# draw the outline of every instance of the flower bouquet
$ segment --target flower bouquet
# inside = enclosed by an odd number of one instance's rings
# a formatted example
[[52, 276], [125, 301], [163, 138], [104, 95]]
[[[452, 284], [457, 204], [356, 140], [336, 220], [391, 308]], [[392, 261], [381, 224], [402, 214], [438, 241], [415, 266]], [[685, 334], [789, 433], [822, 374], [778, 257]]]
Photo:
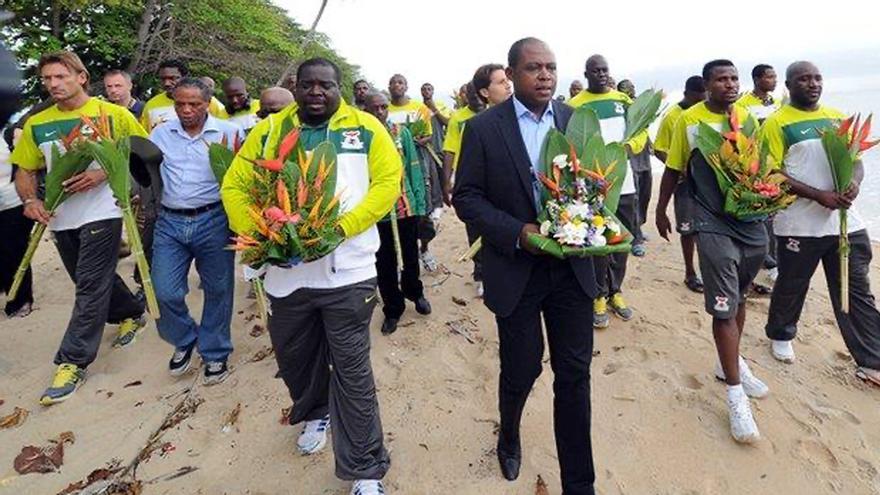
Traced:
[[135, 257], [146, 299], [148, 310], [154, 319], [160, 319], [160, 311], [150, 275], [149, 265], [144, 252], [131, 197], [130, 160], [131, 143], [127, 136], [114, 139], [108, 114], [102, 111], [96, 121], [84, 115], [81, 118], [84, 125], [92, 129], [95, 139], [84, 142], [89, 155], [106, 171], [108, 184], [123, 214], [123, 222], [128, 235], [132, 253]]
[[567, 257], [602, 256], [617, 252], [628, 252], [631, 248], [631, 235], [616, 218], [609, 203], [616, 208], [622, 180], [621, 173], [625, 173], [626, 161], [625, 151], [621, 145], [613, 143], [606, 146], [598, 132], [591, 135], [583, 149], [582, 157], [578, 156], [576, 147], [565, 135], [554, 129], [548, 133], [542, 153], [542, 170], [537, 176], [542, 185], [541, 199], [543, 207], [539, 213], [540, 234], [530, 234], [528, 242], [541, 251], [561, 259]]
[[[870, 133], [872, 114], [860, 126], [860, 116], [854, 115], [843, 121], [837, 126], [821, 132], [821, 141], [831, 169], [835, 190], [839, 193], [844, 193], [850, 188], [853, 178], [855, 168], [861, 153], [879, 144], [880, 140], [869, 141], [868, 137]], [[847, 209], [839, 208], [840, 224], [839, 246], [841, 281], [841, 308], [844, 313], [849, 313], [849, 254], [850, 250], [848, 236]]]
[[323, 142], [307, 153], [299, 143], [299, 129], [287, 122], [274, 159], [261, 159], [251, 160], [254, 165], [254, 175], [250, 185], [251, 201], [247, 209], [254, 226], [252, 232], [234, 237], [233, 249], [242, 253], [242, 262], [257, 270], [266, 264], [287, 267], [301, 263], [314, 261], [331, 253], [345, 239], [338, 228], [340, 195], [336, 193], [336, 148], [329, 142]]
[[[82, 144], [84, 137], [81, 133], [81, 125], [77, 124], [69, 134], [61, 139], [64, 150], [63, 154], [56, 144], [52, 144], [51, 155], [51, 167], [45, 178], [45, 186], [44, 207], [51, 217], [63, 201], [69, 197], [69, 193], [65, 192], [64, 182], [87, 169], [92, 160]], [[25, 253], [14, 276], [13, 281], [7, 295], [8, 300], [13, 300], [16, 296], [41, 239], [45, 232], [47, 226], [38, 222], [33, 226]]]
[[788, 192], [785, 176], [778, 170], [769, 152], [767, 145], [761, 146], [756, 138], [754, 122], [750, 119], [745, 126], [740, 127], [735, 111], [731, 113], [729, 119], [725, 126], [727, 130], [719, 132], [705, 123], [700, 123], [696, 136], [696, 145], [714, 172], [724, 199], [724, 211], [739, 220], [750, 222], [763, 220], [769, 215], [786, 208], [797, 198]]

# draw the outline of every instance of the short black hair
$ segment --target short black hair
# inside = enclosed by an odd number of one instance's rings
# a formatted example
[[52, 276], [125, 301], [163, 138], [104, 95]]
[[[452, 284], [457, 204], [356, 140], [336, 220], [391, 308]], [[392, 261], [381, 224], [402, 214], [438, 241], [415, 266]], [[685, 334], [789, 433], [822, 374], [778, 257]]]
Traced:
[[172, 91], [172, 96], [177, 89], [186, 88], [195, 88], [199, 90], [205, 102], [210, 102], [213, 95], [210, 89], [201, 79], [193, 77], [184, 77], [177, 83]]
[[189, 69], [187, 65], [184, 61], [177, 59], [167, 59], [159, 63], [158, 70], [165, 68], [177, 68], [183, 78], [189, 75]]
[[751, 76], [753, 80], [762, 77], [767, 70], [772, 70], [773, 68], [771, 65], [762, 63], [757, 65], [753, 68], [751, 72]]
[[337, 64], [328, 59], [321, 57], [314, 57], [302, 62], [297, 69], [296, 74], [296, 79], [300, 81], [302, 73], [306, 68], [320, 66], [329, 67], [333, 69], [336, 83], [340, 84], [342, 76], [341, 71]]
[[705, 82], [702, 76], [697, 75], [693, 75], [686, 80], [685, 87], [685, 91], [694, 92], [701, 92], [705, 91]]
[[725, 59], [715, 59], [705, 64], [702, 70], [702, 77], [705, 81], [709, 81], [711, 77], [712, 70], [718, 67], [735, 67], [732, 61]]
[[507, 61], [509, 67], [513, 68], [518, 64], [521, 58], [524, 46], [528, 44], [535, 43], [544, 44], [543, 40], [533, 37], [527, 37], [516, 41], [511, 46], [508, 52]]
[[353, 87], [356, 87], [357, 85], [363, 83], [368, 85], [366, 86], [370, 86], [370, 85], [365, 79], [359, 79], [353, 83]]

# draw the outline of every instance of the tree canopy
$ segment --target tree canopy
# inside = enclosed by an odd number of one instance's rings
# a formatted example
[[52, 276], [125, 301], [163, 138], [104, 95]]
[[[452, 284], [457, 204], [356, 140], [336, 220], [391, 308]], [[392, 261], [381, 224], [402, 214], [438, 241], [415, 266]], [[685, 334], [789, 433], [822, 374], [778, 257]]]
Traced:
[[41, 90], [34, 70], [41, 53], [67, 48], [78, 54], [89, 70], [93, 82], [100, 82], [101, 74], [111, 69], [126, 69], [131, 73], [142, 92], [155, 86], [155, 73], [160, 61], [170, 57], [187, 61], [193, 75], [211, 77], [220, 82], [233, 75], [245, 78], [253, 94], [262, 88], [274, 85], [290, 63], [321, 55], [339, 64], [343, 74], [342, 91], [350, 99], [352, 83], [358, 76], [358, 68], [336, 53], [325, 35], [316, 32], [311, 43], [305, 43], [308, 31], [268, 0], [112, 0], [100, 2], [81, 0], [0, 0], [0, 5], [17, 16], [0, 29], [0, 39], [15, 52], [24, 72], [26, 97], [32, 101], [40, 98]]

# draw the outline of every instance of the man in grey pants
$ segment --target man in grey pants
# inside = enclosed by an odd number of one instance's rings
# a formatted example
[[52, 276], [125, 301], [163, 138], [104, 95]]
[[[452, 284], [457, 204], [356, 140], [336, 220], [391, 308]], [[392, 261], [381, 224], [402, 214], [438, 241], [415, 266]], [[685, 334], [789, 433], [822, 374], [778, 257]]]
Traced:
[[269, 330], [281, 376], [287, 386], [294, 404], [289, 420], [291, 424], [305, 423], [296, 445], [302, 454], [315, 454], [326, 445], [328, 428], [332, 425], [337, 478], [353, 481], [352, 495], [385, 495], [382, 480], [391, 463], [383, 442], [383, 434], [370, 359], [369, 323], [377, 300], [375, 255], [381, 243], [376, 223], [389, 212], [400, 195], [401, 159], [389, 133], [378, 119], [342, 102], [339, 91], [340, 73], [335, 63], [319, 58], [304, 61], [297, 70], [296, 106], [290, 106], [255, 125], [224, 178], [221, 194], [233, 232], [246, 233], [251, 230], [247, 209], [250, 199], [251, 160], [277, 157], [276, 149], [286, 120], [300, 128], [299, 142], [307, 152], [326, 140], [336, 146], [336, 192], [341, 198], [337, 228], [345, 239], [332, 253], [304, 264], [293, 258], [283, 266], [267, 265], [264, 284], [270, 299]]

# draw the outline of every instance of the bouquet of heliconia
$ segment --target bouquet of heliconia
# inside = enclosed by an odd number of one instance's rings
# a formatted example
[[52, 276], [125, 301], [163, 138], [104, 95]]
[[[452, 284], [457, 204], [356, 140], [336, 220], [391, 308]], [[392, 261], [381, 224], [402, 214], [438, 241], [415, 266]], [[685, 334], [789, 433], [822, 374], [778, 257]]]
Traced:
[[150, 270], [143, 247], [131, 198], [130, 159], [131, 144], [127, 136], [114, 140], [109, 117], [103, 110], [96, 121], [86, 116], [81, 117], [83, 123], [94, 131], [95, 138], [84, 143], [89, 154], [105, 170], [109, 186], [123, 214], [123, 221], [142, 281], [148, 310], [154, 319], [160, 319], [160, 311], [150, 275]]
[[[872, 114], [860, 126], [860, 116], [854, 115], [843, 121], [837, 126], [822, 132], [821, 137], [822, 144], [830, 166], [835, 190], [839, 193], [845, 193], [850, 187], [853, 179], [855, 167], [861, 153], [879, 144], [880, 140], [869, 141], [869, 137], [871, 126]], [[841, 308], [844, 313], [849, 313], [849, 249], [847, 218], [847, 210], [842, 208], [839, 210], [840, 224], [839, 247], [841, 280]]]
[[237, 133], [234, 138], [232, 148], [230, 149], [227, 136], [224, 134], [220, 142], [207, 142], [210, 165], [218, 183], [222, 185], [222, 182], [226, 172], [229, 168], [235, 156], [242, 144]]
[[777, 168], [766, 143], [762, 147], [755, 135], [755, 125], [751, 119], [741, 127], [733, 110], [721, 133], [705, 123], [700, 122], [695, 141], [697, 147], [714, 172], [721, 192], [724, 196], [724, 211], [737, 219], [744, 221], [756, 221], [785, 208], [795, 201], [796, 197], [788, 192], [785, 177]]
[[303, 262], [310, 262], [328, 255], [344, 240], [338, 229], [340, 195], [336, 193], [336, 148], [329, 142], [323, 142], [310, 152], [305, 152], [299, 142], [299, 130], [288, 123], [288, 130], [279, 144], [276, 158], [250, 160], [254, 165], [254, 173], [250, 186], [250, 202], [248, 212], [254, 224], [253, 231], [235, 236], [232, 249], [242, 252], [242, 262], [257, 270], [265, 264], [288, 267]]
[[[81, 133], [81, 125], [77, 124], [68, 135], [61, 138], [65, 152], [62, 154], [57, 145], [53, 144], [51, 149], [52, 165], [45, 178], [45, 187], [44, 206], [49, 215], [53, 215], [62, 202], [68, 198], [70, 194], [65, 191], [63, 183], [72, 177], [86, 170], [91, 163], [92, 159], [82, 144], [84, 138]], [[46, 229], [46, 225], [37, 222], [32, 229], [24, 256], [16, 272], [7, 295], [9, 300], [13, 300], [20, 288], [32, 259]]]

